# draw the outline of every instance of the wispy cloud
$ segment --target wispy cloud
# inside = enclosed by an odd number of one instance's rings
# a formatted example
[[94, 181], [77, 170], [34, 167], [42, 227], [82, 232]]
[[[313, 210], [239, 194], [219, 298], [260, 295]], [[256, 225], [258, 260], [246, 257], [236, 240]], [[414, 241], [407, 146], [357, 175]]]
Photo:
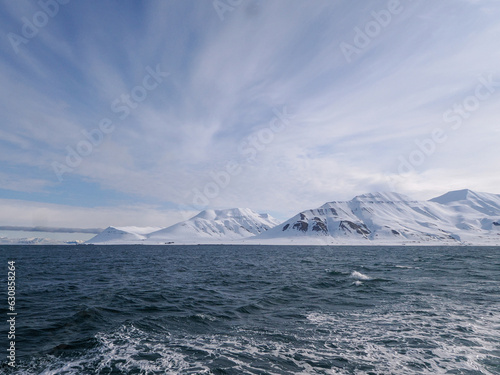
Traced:
[[97, 234], [103, 231], [105, 228], [65, 228], [43, 227], [34, 227], [12, 226], [0, 226], [0, 231], [23, 231], [36, 232], [59, 233], [84, 233]]
[[[82, 138], [82, 131], [96, 128], [102, 118], [111, 118], [117, 128], [74, 169], [69, 180], [79, 180], [88, 187], [87, 196], [99, 196], [105, 189], [130, 197], [125, 201], [96, 209], [86, 208], [74, 226], [106, 226], [91, 223], [92, 212], [110, 212], [102, 217], [111, 222], [114, 214], [123, 214], [121, 205], [145, 205], [154, 200], [172, 210], [191, 207], [193, 189], [201, 189], [212, 180], [211, 173], [223, 170], [228, 162], [236, 161], [244, 169], [209, 202], [214, 207], [247, 206], [285, 216], [300, 209], [371, 190], [386, 190], [396, 186], [402, 192], [422, 199], [461, 185], [493, 192], [499, 184], [493, 152], [499, 139], [497, 125], [500, 91], [485, 103], [412, 174], [398, 175], [398, 157], [414, 150], [415, 141], [427, 137], [434, 128], [450, 126], [443, 122], [443, 112], [468, 95], [480, 75], [491, 74], [500, 81], [498, 37], [500, 6], [494, 1], [439, 2], [401, 1], [402, 10], [351, 62], [347, 61], [339, 45], [352, 42], [356, 32], [373, 19], [373, 13], [387, 8], [387, 1], [364, 3], [314, 1], [314, 5], [299, 1], [249, 1], [244, 2], [221, 21], [210, 2], [95, 3], [70, 2], [16, 55], [6, 37], [8, 32], [20, 32], [21, 17], [31, 17], [38, 5], [28, 1], [2, 3], [0, 59], [0, 188], [23, 192], [43, 192], [66, 203], [73, 185], [68, 181], [59, 182], [51, 166], [54, 161], [65, 163], [68, 147], [75, 147]], [[141, 83], [146, 67], [159, 65], [171, 75], [122, 121], [111, 109], [112, 102]], [[273, 109], [287, 107], [294, 120], [249, 162], [239, 149], [243, 141], [268, 125], [273, 116]], [[148, 217], [161, 221], [162, 208], [142, 211], [139, 217], [144, 225], [156, 225]], [[4, 200], [11, 213], [23, 218], [16, 225], [33, 225], [23, 211]], [[131, 225], [136, 208], [124, 208], [126, 225]], [[3, 216], [0, 224], [11, 224], [12, 216]]]

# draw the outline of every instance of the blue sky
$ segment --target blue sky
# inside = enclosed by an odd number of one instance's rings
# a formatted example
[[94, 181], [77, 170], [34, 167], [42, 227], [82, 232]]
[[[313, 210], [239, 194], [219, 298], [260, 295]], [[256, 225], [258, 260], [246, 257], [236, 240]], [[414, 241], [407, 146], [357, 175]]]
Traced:
[[90, 227], [113, 225], [166, 226], [189, 217], [203, 208], [247, 207], [285, 219], [303, 209], [373, 191], [396, 191], [424, 200], [451, 190], [464, 188], [499, 193], [498, 152], [500, 137], [500, 48], [499, 1], [446, 0], [434, 1], [401, 0], [359, 2], [347, 1], [247, 0], [117, 1], [1, 1], [0, 7], [0, 225]]

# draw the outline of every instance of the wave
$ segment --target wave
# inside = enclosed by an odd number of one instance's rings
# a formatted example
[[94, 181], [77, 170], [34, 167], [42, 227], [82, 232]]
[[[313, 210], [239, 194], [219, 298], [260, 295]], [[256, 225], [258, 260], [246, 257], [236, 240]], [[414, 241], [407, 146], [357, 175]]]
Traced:
[[[463, 306], [444, 302], [437, 298], [429, 301], [429, 309], [419, 310], [409, 303], [355, 311], [323, 312], [311, 312], [301, 317], [294, 317], [300, 324], [298, 329], [292, 330], [283, 327], [264, 330], [259, 327], [234, 327], [218, 333], [196, 334], [183, 331], [150, 331], [129, 323], [108, 332], [98, 332], [94, 338], [95, 343], [91, 348], [58, 356], [48, 355], [22, 363], [15, 373], [23, 375], [41, 374], [45, 375], [68, 374], [176, 374], [245, 373], [363, 374], [372, 373], [403, 374], [468, 373], [496, 374], [495, 359], [499, 341], [495, 333], [496, 317], [478, 307]], [[204, 320], [211, 317], [198, 316]]]
[[351, 277], [358, 280], [364, 281], [368, 280], [372, 280], [372, 278], [368, 276], [357, 271], [353, 271], [350, 276]]
[[[498, 367], [497, 346], [499, 342], [494, 333], [495, 321], [494, 317], [480, 312], [479, 308], [468, 316], [459, 312], [449, 315], [448, 319], [434, 319], [422, 316], [421, 312], [411, 310], [408, 305], [399, 305], [386, 309], [371, 309], [361, 312], [311, 313], [306, 316], [313, 333], [314, 341], [323, 342], [330, 349], [323, 352], [325, 356], [341, 355], [349, 364], [356, 364], [356, 370], [349, 371], [346, 367], [341, 373], [427, 374], [446, 373], [477, 373], [492, 375], [497, 373]], [[450, 310], [450, 306], [443, 307], [438, 305], [441, 310], [438, 316], [444, 316]], [[459, 306], [451, 306], [452, 311]], [[477, 315], [477, 320], [472, 317]]]

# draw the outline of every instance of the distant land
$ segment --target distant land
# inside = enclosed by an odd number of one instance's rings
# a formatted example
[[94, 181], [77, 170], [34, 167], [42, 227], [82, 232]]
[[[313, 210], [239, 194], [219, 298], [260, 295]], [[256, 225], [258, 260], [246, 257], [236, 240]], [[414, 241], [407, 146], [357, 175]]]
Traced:
[[128, 243], [159, 244], [209, 244], [213, 243], [230, 244], [280, 244], [327, 245], [403, 245], [407, 244], [426, 245], [500, 245], [500, 195], [476, 192], [469, 190], [451, 191], [428, 201], [417, 201], [398, 193], [371, 193], [358, 196], [349, 201], [331, 201], [318, 208], [303, 211], [281, 224], [267, 214], [259, 214], [249, 209], [207, 210], [188, 220], [160, 230], [132, 227], [109, 227], [86, 243], [97, 244], [124, 244]]
[[[357, 196], [349, 201], [331, 201], [318, 208], [303, 211], [282, 223], [268, 214], [261, 214], [247, 208], [237, 208], [222, 210], [205, 210], [192, 218], [166, 228], [158, 227], [116, 227], [110, 226], [85, 243], [102, 245], [123, 244], [144, 244], [153, 245], [176, 244], [213, 244], [312, 245], [474, 245], [494, 246], [500, 245], [500, 195], [496, 194], [477, 192], [467, 189], [450, 192], [427, 201], [418, 201], [397, 193], [369, 193]], [[17, 240], [0, 238], [0, 244], [79, 244], [79, 241], [53, 243], [53, 241], [36, 238]]]

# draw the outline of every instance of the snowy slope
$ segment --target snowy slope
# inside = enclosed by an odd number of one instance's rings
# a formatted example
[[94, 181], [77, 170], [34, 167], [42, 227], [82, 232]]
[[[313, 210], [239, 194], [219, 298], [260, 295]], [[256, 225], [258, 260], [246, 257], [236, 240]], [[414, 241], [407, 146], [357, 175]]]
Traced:
[[452, 210], [456, 215], [456, 221], [455, 225], [460, 229], [464, 230], [465, 237], [469, 236], [474, 233], [480, 235], [485, 231], [490, 231], [493, 233], [500, 233], [500, 195], [487, 193], [476, 192], [469, 190], [461, 190], [449, 192], [439, 197], [432, 199], [431, 202], [435, 202], [445, 206]]
[[224, 210], [207, 210], [203, 211], [194, 217], [190, 219], [167, 228], [155, 232], [148, 235], [147, 243], [163, 243], [167, 242], [184, 243], [218, 243], [231, 241], [245, 238], [260, 234], [277, 225], [278, 221], [268, 214], [259, 214], [247, 208], [235, 208]]
[[430, 201], [416, 201], [406, 196], [395, 193], [377, 193], [360, 195], [349, 201], [332, 201], [316, 209], [304, 211], [254, 239], [261, 243], [338, 244], [448, 244], [500, 244], [500, 195], [473, 192], [469, 190], [448, 193]]
[[150, 233], [161, 229], [161, 227], [135, 227], [131, 226], [127, 227], [114, 227], [110, 226], [100, 233], [85, 243], [90, 244], [113, 244], [142, 243], [147, 237], [146, 235]]
[[500, 209], [500, 195], [495, 194], [475, 192], [467, 189], [466, 190], [452, 191], [441, 196], [430, 200], [431, 202], [435, 202], [455, 208], [457, 210], [462, 210], [467, 213], [474, 212], [479, 212], [489, 216], [498, 216]]

